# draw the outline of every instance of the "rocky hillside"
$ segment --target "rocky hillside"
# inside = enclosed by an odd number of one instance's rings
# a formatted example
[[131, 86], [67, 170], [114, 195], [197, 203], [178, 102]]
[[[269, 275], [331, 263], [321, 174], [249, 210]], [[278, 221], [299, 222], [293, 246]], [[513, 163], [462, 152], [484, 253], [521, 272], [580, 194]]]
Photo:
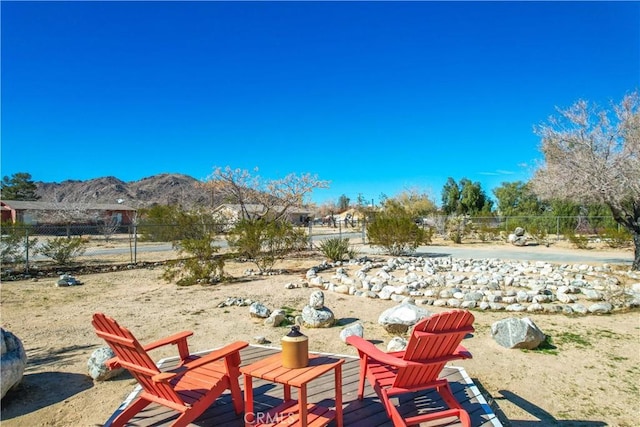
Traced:
[[37, 192], [41, 197], [41, 201], [73, 202], [84, 203], [115, 203], [120, 200], [128, 206], [137, 208], [150, 206], [156, 204], [180, 204], [186, 207], [197, 205], [207, 205], [211, 203], [211, 195], [205, 190], [198, 187], [199, 181], [192, 177], [180, 174], [159, 174], [136, 181], [126, 182], [114, 177], [104, 177], [85, 181], [69, 180], [57, 183], [36, 182]]

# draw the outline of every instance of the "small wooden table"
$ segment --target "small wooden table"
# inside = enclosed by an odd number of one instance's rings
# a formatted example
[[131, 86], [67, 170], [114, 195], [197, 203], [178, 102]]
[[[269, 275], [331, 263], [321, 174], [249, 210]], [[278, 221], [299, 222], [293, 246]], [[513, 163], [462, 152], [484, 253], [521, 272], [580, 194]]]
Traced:
[[[319, 355], [309, 355], [309, 365], [304, 368], [291, 369], [282, 367], [281, 358], [281, 352], [246, 366], [239, 368], [244, 375], [245, 403], [245, 426], [252, 426], [273, 425], [312, 427], [325, 426], [335, 418], [338, 427], [343, 427], [342, 398], [342, 369], [343, 359]], [[282, 404], [264, 413], [254, 413], [253, 387], [252, 382], [253, 378], [258, 378], [284, 385], [284, 400]], [[335, 382], [335, 410], [307, 402], [307, 383], [332, 370], [334, 370]], [[291, 387], [297, 387], [298, 400], [292, 400], [291, 395]]]

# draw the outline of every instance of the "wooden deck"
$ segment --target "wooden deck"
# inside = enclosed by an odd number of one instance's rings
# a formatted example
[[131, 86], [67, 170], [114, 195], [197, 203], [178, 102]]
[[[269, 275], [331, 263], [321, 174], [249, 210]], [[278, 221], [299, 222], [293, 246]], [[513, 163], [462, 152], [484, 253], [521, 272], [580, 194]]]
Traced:
[[[365, 388], [365, 395], [362, 401], [357, 400], [359, 361], [354, 356], [334, 355], [346, 360], [342, 370], [344, 423], [344, 427], [367, 427], [376, 426], [393, 427], [382, 404], [368, 383]], [[463, 368], [447, 366], [441, 375], [449, 380], [455, 396], [469, 414], [474, 427], [503, 426]], [[231, 398], [227, 392], [190, 426], [198, 427], [221, 426], [239, 427], [244, 426], [243, 415], [236, 415], [231, 404]], [[254, 410], [258, 414], [282, 403], [282, 386], [254, 378]], [[427, 412], [446, 407], [435, 392], [424, 392], [402, 397], [401, 410], [408, 415]], [[177, 417], [177, 413], [160, 406], [153, 404], [133, 418], [129, 425], [142, 426], [160, 426], [169, 425]], [[321, 403], [326, 406], [334, 407], [333, 373], [329, 372], [308, 385], [308, 402]], [[278, 352], [278, 348], [251, 345], [240, 352], [243, 366]], [[137, 394], [141, 390], [137, 387], [129, 396], [104, 425], [109, 427], [111, 422]], [[420, 426], [461, 426], [456, 418], [435, 423], [424, 423]], [[157, 363], [161, 369], [169, 369], [175, 365], [177, 359], [165, 359]], [[242, 376], [239, 384], [243, 387]], [[335, 427], [335, 421], [329, 425]]]

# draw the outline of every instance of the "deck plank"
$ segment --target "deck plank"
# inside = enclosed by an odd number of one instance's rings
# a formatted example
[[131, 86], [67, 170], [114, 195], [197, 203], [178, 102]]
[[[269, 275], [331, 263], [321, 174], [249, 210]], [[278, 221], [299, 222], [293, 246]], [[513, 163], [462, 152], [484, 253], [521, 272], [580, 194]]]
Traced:
[[[369, 426], [392, 427], [382, 403], [368, 383], [362, 401], [357, 400], [357, 391], [359, 375], [359, 360], [353, 356], [332, 355], [345, 359], [342, 369], [343, 393], [343, 418], [345, 427], [360, 427]], [[448, 378], [455, 397], [469, 413], [474, 427], [502, 426], [464, 370], [453, 367], [445, 367], [441, 376]], [[230, 395], [227, 391], [201, 416], [189, 426], [194, 427], [225, 426], [240, 427], [244, 426], [243, 414], [235, 415]], [[283, 389], [281, 385], [254, 378], [254, 411], [260, 414], [282, 403]], [[408, 416], [446, 406], [434, 391], [417, 393], [400, 397], [402, 404], [400, 412]], [[308, 401], [332, 407], [334, 403], [334, 373], [331, 371], [308, 383]], [[141, 426], [159, 426], [170, 425], [177, 417], [177, 413], [153, 403], [143, 410], [131, 421], [130, 425]], [[241, 351], [242, 367], [279, 352], [279, 348], [251, 345]], [[420, 427], [441, 426], [453, 427], [461, 425], [456, 418], [450, 422], [424, 423]], [[166, 359], [157, 363], [162, 371], [176, 367], [177, 359]], [[105, 426], [123, 409], [122, 405], [107, 422]], [[296, 388], [292, 388], [292, 397], [297, 398]], [[240, 377], [241, 388], [245, 385]], [[328, 426], [335, 426], [334, 421]]]

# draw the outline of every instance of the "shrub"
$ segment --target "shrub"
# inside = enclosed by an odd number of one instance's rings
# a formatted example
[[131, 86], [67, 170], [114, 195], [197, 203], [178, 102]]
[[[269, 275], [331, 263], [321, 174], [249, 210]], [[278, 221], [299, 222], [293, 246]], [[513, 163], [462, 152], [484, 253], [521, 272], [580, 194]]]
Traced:
[[304, 249], [307, 243], [307, 237], [304, 230], [296, 230], [290, 222], [278, 220], [262, 219], [244, 219], [235, 224], [227, 237], [228, 244], [242, 256], [246, 257], [254, 262], [261, 272], [270, 271], [277, 261], [284, 258], [287, 254]]
[[53, 260], [60, 265], [65, 265], [70, 264], [71, 260], [79, 256], [83, 255], [86, 250], [86, 241], [80, 237], [74, 237], [70, 238], [64, 237], [57, 237], [50, 240], [43, 244], [39, 251], [39, 253]]
[[351, 253], [349, 246], [349, 238], [330, 238], [325, 240], [324, 240], [319, 244], [319, 248], [322, 253], [333, 262], [340, 261], [344, 258], [345, 255], [350, 255]]
[[485, 224], [481, 224], [476, 228], [476, 232], [479, 240], [484, 243], [488, 242], [495, 239], [495, 235], [496, 235], [495, 229], [494, 229], [489, 226]]
[[564, 234], [568, 239], [576, 248], [581, 249], [589, 249], [588, 242], [589, 244], [589, 240], [586, 235], [572, 232], [573, 231], [569, 231]]
[[187, 286], [197, 284], [214, 284], [224, 279], [224, 258], [216, 255], [220, 247], [212, 245], [212, 235], [208, 234], [198, 239], [185, 239], [174, 245], [179, 254], [188, 254], [192, 256], [182, 260], [175, 260], [167, 263], [162, 277], [169, 282], [177, 279], [176, 283], [180, 286]]
[[536, 243], [549, 245], [547, 229], [545, 227], [535, 223], [536, 222], [532, 222], [526, 229], [527, 233], [534, 239]]
[[372, 221], [367, 224], [367, 234], [371, 245], [384, 248], [390, 255], [397, 256], [413, 251], [420, 245], [430, 243], [431, 239], [431, 230], [425, 230], [416, 225], [411, 214], [402, 207], [396, 204], [392, 204], [383, 211], [376, 214]]
[[24, 226], [8, 223], [2, 225], [2, 234], [0, 242], [0, 262], [3, 266], [7, 264], [18, 264], [24, 262], [27, 252], [31, 255], [36, 255], [37, 238], [29, 238], [28, 235], [29, 228]]
[[458, 229], [454, 229], [449, 232], [449, 238], [453, 243], [460, 244], [462, 243], [463, 233]]
[[631, 233], [626, 229], [614, 226], [615, 227], [608, 227], [603, 230], [601, 234], [603, 239], [609, 247], [615, 249], [627, 247], [631, 246], [633, 241], [632, 238]]
[[466, 237], [469, 231], [470, 220], [464, 215], [453, 215], [448, 218], [446, 223], [446, 227], [449, 239], [458, 244], [462, 243], [463, 238]]

